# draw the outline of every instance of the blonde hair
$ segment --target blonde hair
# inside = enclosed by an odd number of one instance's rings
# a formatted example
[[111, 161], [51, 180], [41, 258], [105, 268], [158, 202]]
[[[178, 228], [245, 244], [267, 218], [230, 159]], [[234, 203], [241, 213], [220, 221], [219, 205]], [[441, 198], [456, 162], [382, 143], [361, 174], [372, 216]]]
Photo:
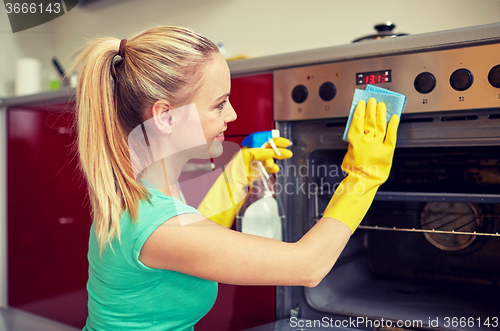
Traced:
[[146, 30], [126, 42], [124, 57], [118, 56], [120, 40], [115, 38], [101, 38], [93, 40], [83, 47], [76, 57], [73, 71], [79, 69], [79, 80], [76, 92], [76, 124], [78, 133], [77, 144], [80, 157], [80, 165], [87, 181], [97, 240], [101, 251], [116, 236], [120, 239], [120, 220], [124, 211], [128, 212], [132, 220], [137, 220], [139, 201], [145, 199], [149, 201], [149, 195], [146, 189], [137, 183], [132, 170], [127, 137], [132, 130], [143, 123], [150, 116], [147, 112], [156, 101], [164, 99], [175, 105], [185, 105], [196, 93], [199, 87], [203, 70], [219, 49], [214, 43], [193, 31], [183, 28], [167, 26], [161, 26]]

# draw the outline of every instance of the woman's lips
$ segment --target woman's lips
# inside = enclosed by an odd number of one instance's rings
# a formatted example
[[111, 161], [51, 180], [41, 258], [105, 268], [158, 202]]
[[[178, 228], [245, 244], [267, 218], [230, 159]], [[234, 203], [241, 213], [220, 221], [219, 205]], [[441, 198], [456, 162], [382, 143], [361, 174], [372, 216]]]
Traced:
[[224, 141], [224, 133], [222, 132], [217, 136], [216, 135], [215, 140]]

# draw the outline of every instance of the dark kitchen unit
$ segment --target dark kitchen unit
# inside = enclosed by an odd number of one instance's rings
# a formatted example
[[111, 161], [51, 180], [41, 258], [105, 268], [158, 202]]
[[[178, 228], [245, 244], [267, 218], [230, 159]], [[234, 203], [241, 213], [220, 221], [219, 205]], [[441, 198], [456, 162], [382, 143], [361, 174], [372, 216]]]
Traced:
[[252, 67], [273, 72], [274, 119], [282, 135], [292, 140], [294, 157], [281, 163], [283, 171], [278, 178], [285, 210], [284, 239], [291, 242], [297, 241], [321, 216], [338, 183], [344, 178], [340, 166], [348, 146], [342, 139], [355, 88], [364, 89], [368, 83], [407, 95], [407, 103], [398, 132], [398, 140], [390, 178], [380, 189], [371, 208], [332, 270], [316, 288], [278, 287], [276, 294], [276, 322], [250, 329], [254, 331], [321, 330], [338, 327], [351, 329], [380, 330], [402, 327], [408, 329], [479, 330], [500, 328], [500, 143], [500, 23], [481, 26], [380, 40], [252, 60], [233, 64], [233, 72], [244, 72]]
[[0, 251], [6, 261], [3, 277], [6, 281], [4, 295], [0, 303], [0, 330], [73, 330], [83, 328], [87, 315], [87, 297], [86, 286], [88, 265], [86, 256], [88, 248], [88, 235], [90, 227], [90, 212], [86, 192], [86, 186], [78, 171], [78, 162], [74, 147], [73, 103], [71, 99], [72, 88], [55, 91], [0, 100], [0, 125], [2, 133], [0, 148], [6, 153], [0, 164], [0, 188], [6, 194], [1, 196], [6, 208], [0, 209], [0, 234], [5, 245]]

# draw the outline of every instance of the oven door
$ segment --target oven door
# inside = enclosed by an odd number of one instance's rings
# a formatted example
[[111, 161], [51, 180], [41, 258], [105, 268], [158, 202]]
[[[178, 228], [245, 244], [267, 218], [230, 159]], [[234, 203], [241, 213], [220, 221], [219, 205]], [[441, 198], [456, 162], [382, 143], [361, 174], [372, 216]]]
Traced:
[[[404, 116], [398, 134], [398, 143], [389, 180], [381, 187], [371, 208], [334, 267], [316, 288], [278, 287], [277, 310], [278, 318], [295, 317], [318, 320], [326, 316], [338, 320], [360, 320], [355, 326], [361, 329], [372, 329], [383, 326], [380, 321], [391, 321], [389, 326], [395, 327], [466, 330], [477, 330], [499, 326], [500, 310], [499, 292], [500, 258], [500, 122], [497, 110], [478, 110], [471, 114], [453, 112]], [[283, 188], [279, 197], [284, 201], [286, 215], [285, 238], [289, 241], [296, 241], [320, 218], [337, 185], [345, 176], [339, 168], [348, 146], [341, 141], [345, 120], [332, 121], [308, 121], [279, 123], [280, 130], [293, 141], [294, 158], [284, 162], [279, 181]]]

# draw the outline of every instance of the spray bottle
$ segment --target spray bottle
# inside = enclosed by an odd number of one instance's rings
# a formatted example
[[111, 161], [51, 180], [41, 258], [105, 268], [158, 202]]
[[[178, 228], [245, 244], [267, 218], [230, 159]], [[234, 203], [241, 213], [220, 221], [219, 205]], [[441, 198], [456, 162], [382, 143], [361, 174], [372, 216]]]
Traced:
[[[240, 210], [237, 220], [237, 224], [238, 230], [244, 233], [262, 236], [278, 240], [282, 240], [282, 223], [284, 218], [281, 207], [274, 195], [274, 191], [275, 175], [269, 175], [260, 161], [253, 161], [251, 165], [252, 169], [256, 169], [260, 175], [251, 183], [252, 188], [248, 197]], [[280, 154], [274, 143], [273, 138], [279, 137], [279, 130], [271, 130], [254, 133], [246, 137], [241, 144], [243, 147], [256, 148], [264, 148], [269, 143], [278, 155]]]

